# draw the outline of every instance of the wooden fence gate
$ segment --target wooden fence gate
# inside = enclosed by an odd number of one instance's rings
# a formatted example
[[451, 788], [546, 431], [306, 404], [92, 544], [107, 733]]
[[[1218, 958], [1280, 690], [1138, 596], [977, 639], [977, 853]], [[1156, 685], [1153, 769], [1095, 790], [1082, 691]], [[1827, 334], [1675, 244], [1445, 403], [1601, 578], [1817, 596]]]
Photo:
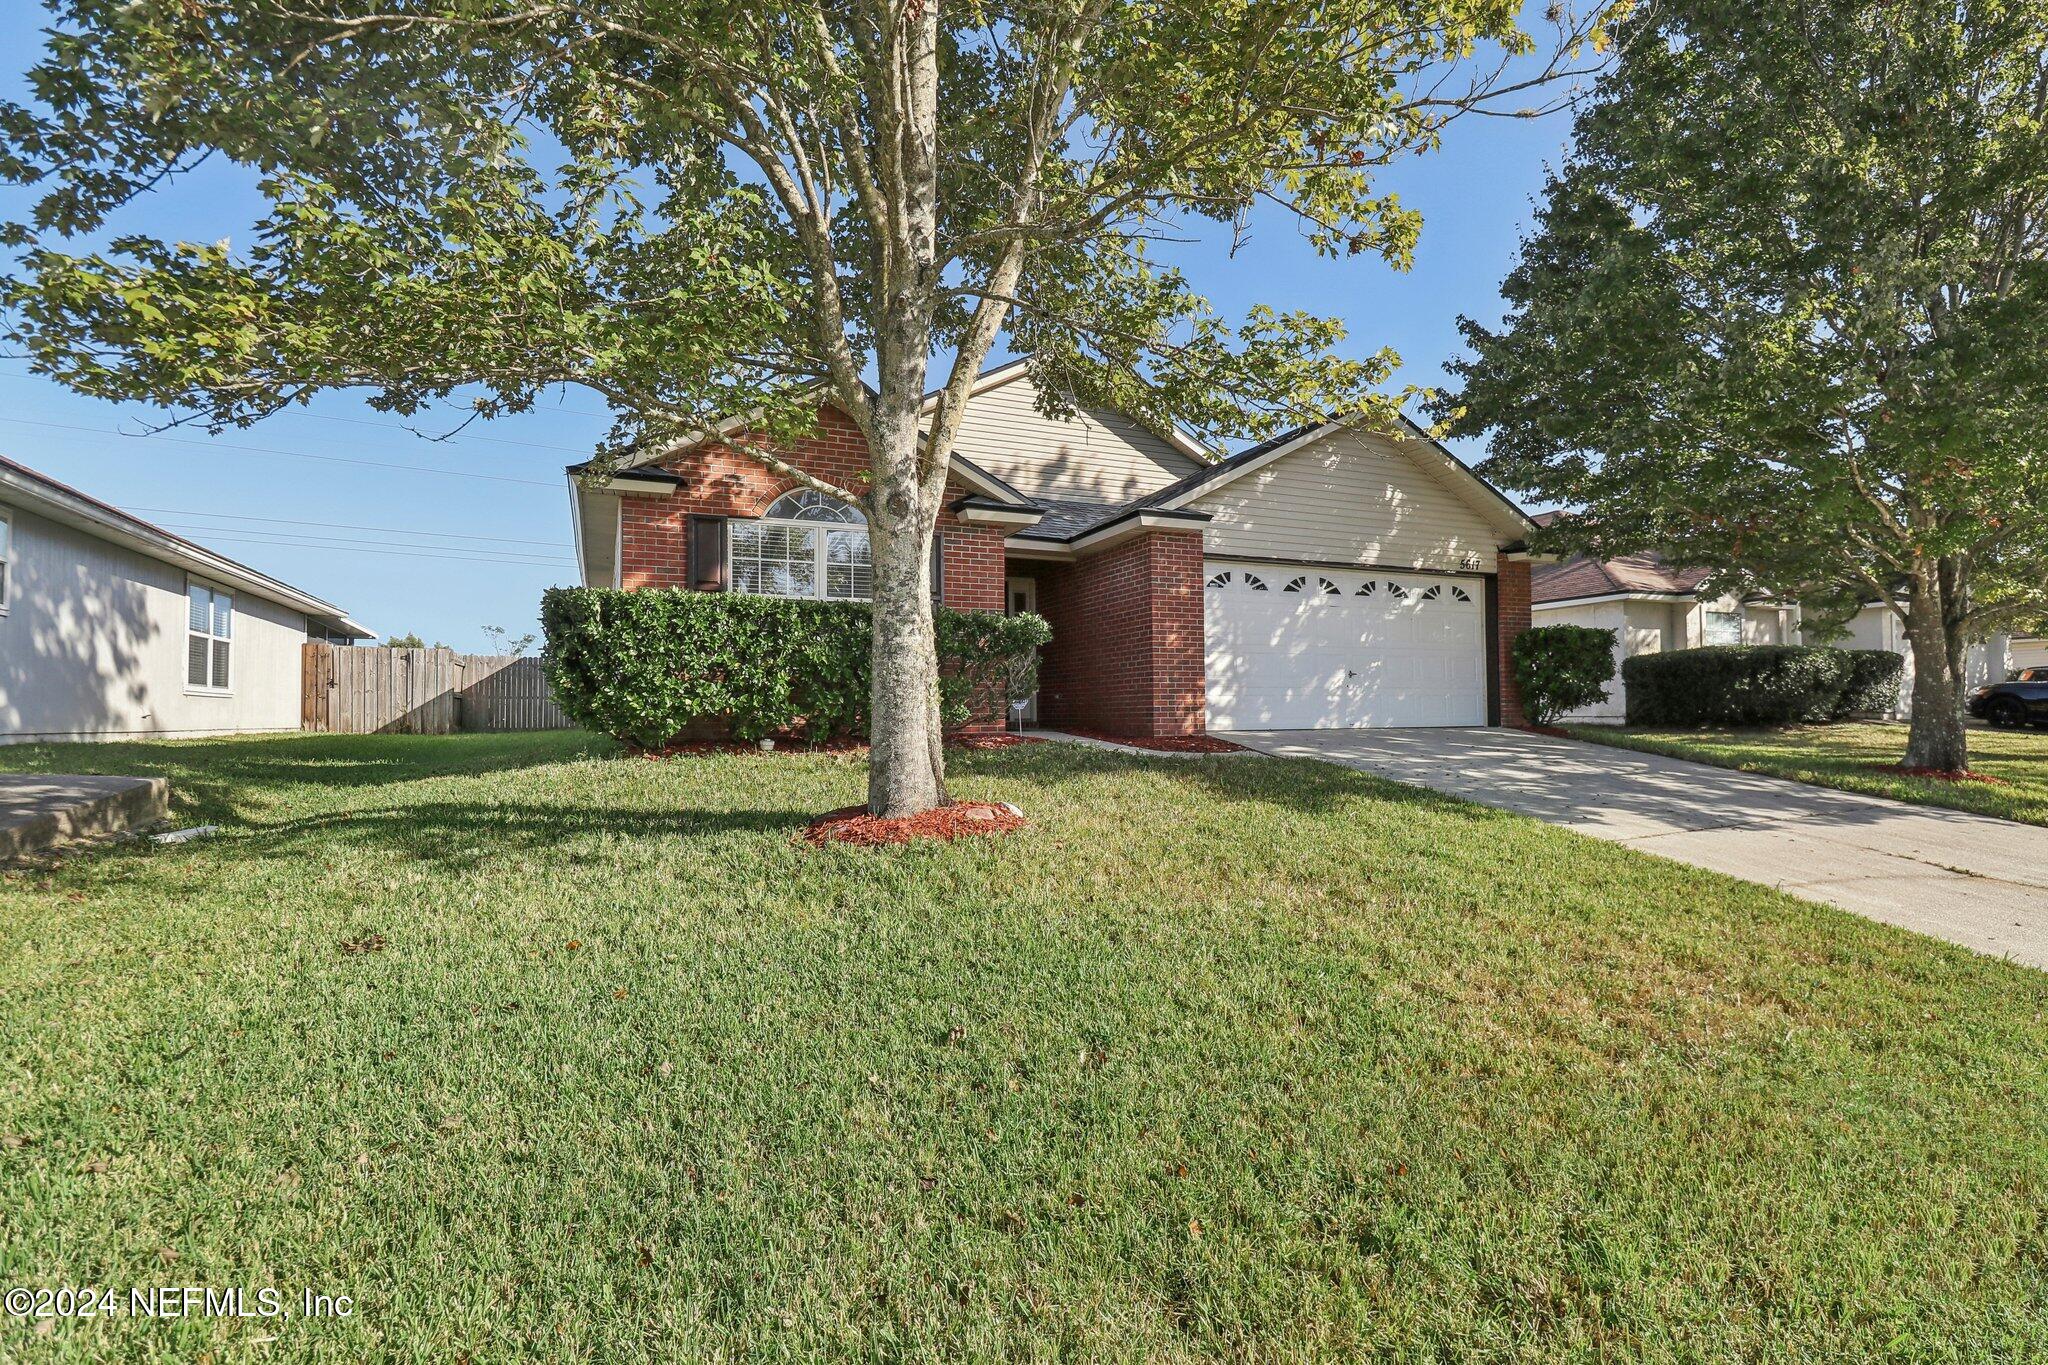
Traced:
[[415, 649], [308, 642], [302, 648], [302, 730], [352, 734], [383, 733], [445, 734], [460, 731], [514, 731], [576, 728], [552, 697], [540, 658], [459, 654], [449, 649]]

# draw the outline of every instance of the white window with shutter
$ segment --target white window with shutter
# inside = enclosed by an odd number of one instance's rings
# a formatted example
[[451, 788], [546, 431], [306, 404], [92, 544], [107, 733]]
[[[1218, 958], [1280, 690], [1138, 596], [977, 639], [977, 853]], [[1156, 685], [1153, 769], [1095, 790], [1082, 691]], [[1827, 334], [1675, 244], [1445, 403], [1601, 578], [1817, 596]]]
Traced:
[[10, 603], [13, 575], [13, 548], [11, 516], [4, 508], [0, 508], [0, 615], [6, 614]]
[[234, 599], [231, 593], [194, 580], [188, 580], [188, 617], [187, 684], [189, 690], [224, 693], [230, 690]]

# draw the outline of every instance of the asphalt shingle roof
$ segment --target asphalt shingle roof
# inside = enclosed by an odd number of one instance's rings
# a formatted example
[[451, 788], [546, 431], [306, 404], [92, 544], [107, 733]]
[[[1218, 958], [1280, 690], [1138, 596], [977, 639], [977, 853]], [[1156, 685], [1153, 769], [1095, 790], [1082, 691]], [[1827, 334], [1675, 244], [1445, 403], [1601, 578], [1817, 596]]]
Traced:
[[1540, 603], [1631, 593], [1691, 595], [1707, 576], [1707, 570], [1674, 568], [1657, 554], [1643, 553], [1601, 561], [1578, 555], [1561, 563], [1537, 565], [1532, 574], [1531, 588], [1532, 602]]

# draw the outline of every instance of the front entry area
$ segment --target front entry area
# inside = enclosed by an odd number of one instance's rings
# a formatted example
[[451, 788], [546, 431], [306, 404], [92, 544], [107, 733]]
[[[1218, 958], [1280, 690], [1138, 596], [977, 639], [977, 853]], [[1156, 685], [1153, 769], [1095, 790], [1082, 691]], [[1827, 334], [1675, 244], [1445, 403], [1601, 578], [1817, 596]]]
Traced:
[[1485, 616], [1479, 580], [1423, 573], [1308, 569], [1212, 559], [1204, 567], [1207, 724], [1212, 731], [1368, 727], [1485, 726], [1487, 719]]

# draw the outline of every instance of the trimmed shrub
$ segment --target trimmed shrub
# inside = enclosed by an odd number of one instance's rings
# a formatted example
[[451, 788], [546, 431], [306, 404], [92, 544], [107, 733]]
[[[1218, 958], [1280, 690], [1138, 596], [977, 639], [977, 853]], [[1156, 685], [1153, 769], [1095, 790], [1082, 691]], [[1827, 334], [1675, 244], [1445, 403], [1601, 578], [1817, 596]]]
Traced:
[[1630, 725], [1766, 725], [1826, 721], [1836, 717], [1855, 670], [1848, 650], [1800, 646], [1711, 646], [1631, 657], [1623, 661], [1627, 720]]
[[1836, 717], [1889, 714], [1898, 707], [1905, 661], [1904, 656], [1894, 651], [1881, 649], [1856, 649], [1845, 651], [1851, 663], [1851, 676], [1834, 713]]
[[1525, 715], [1532, 724], [1547, 725], [1566, 712], [1607, 700], [1606, 684], [1614, 678], [1615, 631], [1582, 626], [1560, 625], [1524, 630], [1513, 643], [1513, 665]]
[[[557, 588], [543, 593], [544, 663], [556, 699], [580, 725], [641, 747], [658, 748], [705, 722], [715, 722], [740, 741], [787, 733], [817, 739], [866, 734], [869, 706], [870, 611], [867, 604], [782, 599], [723, 593]], [[935, 614], [941, 669], [941, 719], [953, 729], [976, 717], [999, 717], [1008, 700], [1028, 694], [1035, 684], [1035, 650], [1051, 637], [1041, 617], [939, 609]]]

